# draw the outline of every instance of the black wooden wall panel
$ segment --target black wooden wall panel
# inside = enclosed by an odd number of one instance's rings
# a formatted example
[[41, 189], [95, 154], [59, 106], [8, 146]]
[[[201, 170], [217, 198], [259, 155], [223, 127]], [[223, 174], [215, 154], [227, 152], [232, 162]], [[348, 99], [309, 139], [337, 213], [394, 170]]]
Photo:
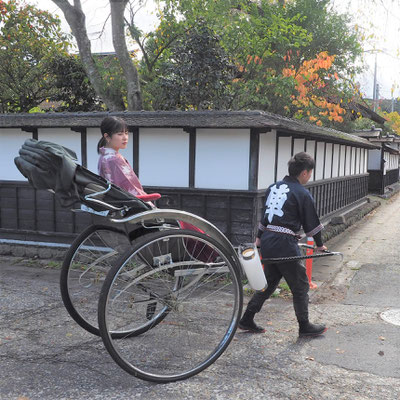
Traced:
[[[87, 213], [76, 213], [61, 207], [50, 192], [33, 190], [26, 182], [10, 182], [2, 181], [0, 185], [0, 237], [17, 238], [34, 238], [46, 237], [46, 240], [57, 241], [70, 241], [87, 226], [92, 222], [92, 216]], [[263, 211], [265, 200], [265, 191], [240, 191], [174, 188], [146, 187], [148, 193], [159, 192], [163, 196], [157, 203], [158, 207], [184, 210], [203, 217], [218, 227], [235, 246], [240, 243], [253, 241]], [[313, 182], [307, 186], [316, 201], [317, 208], [321, 216], [329, 214], [366, 196], [368, 188], [368, 174], [349, 177], [342, 177]]]

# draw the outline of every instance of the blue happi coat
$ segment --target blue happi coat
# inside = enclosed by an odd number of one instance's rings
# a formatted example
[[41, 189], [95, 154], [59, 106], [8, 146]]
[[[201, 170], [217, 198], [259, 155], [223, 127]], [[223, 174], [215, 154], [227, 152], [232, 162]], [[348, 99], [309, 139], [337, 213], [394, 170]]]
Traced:
[[259, 228], [257, 236], [261, 239], [261, 247], [263, 258], [284, 257], [300, 255], [300, 251], [298, 245], [298, 233], [302, 228], [307, 236], [315, 236], [324, 228], [320, 221], [315, 206], [315, 202], [309, 191], [294, 177], [286, 176], [283, 180], [276, 182], [267, 189], [265, 209]]

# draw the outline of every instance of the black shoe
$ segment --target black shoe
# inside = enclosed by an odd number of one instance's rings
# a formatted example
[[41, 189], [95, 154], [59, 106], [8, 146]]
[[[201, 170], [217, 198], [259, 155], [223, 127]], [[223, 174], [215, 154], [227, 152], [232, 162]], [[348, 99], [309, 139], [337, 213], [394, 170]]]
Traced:
[[242, 319], [239, 323], [239, 328], [243, 330], [249, 331], [253, 333], [264, 333], [265, 331], [265, 329], [259, 326], [252, 320], [243, 320], [243, 317]]
[[319, 325], [313, 324], [309, 322], [303, 322], [299, 323], [300, 328], [299, 329], [299, 336], [309, 336], [309, 337], [321, 335], [327, 331], [327, 327], [324, 325]]

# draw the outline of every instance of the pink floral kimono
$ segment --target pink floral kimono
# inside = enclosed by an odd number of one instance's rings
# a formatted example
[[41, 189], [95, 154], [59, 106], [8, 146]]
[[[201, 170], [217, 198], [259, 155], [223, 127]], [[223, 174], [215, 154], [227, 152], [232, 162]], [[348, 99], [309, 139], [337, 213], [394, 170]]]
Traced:
[[146, 194], [139, 180], [128, 161], [118, 152], [111, 148], [101, 147], [100, 150], [100, 157], [98, 163], [98, 174], [108, 181], [116, 185], [134, 195], [134, 196]]

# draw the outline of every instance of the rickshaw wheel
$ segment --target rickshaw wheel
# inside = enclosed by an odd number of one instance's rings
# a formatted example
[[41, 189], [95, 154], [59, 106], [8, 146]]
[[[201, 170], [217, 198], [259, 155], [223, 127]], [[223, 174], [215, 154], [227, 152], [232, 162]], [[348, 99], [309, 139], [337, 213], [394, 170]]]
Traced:
[[[123, 254], [108, 273], [101, 291], [98, 312], [100, 332], [105, 345], [113, 359], [128, 373], [145, 380], [157, 382], [168, 382], [185, 379], [198, 373], [213, 363], [224, 351], [234, 336], [242, 308], [242, 287], [240, 277], [240, 268], [234, 255], [212, 238], [202, 233], [188, 230], [169, 230], [152, 233], [134, 243], [132, 247]], [[116, 331], [120, 333], [125, 332], [124, 338], [115, 339], [112, 334]]]

